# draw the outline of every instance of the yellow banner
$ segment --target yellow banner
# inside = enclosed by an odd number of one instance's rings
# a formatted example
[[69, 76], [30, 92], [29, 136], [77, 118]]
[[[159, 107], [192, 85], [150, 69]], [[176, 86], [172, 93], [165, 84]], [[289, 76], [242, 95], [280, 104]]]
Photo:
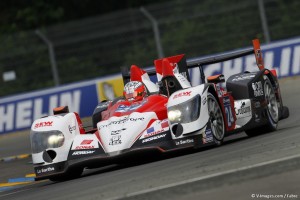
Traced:
[[123, 79], [121, 78], [114, 78], [116, 79], [112, 79], [104, 81], [98, 82], [97, 85], [98, 99], [99, 101], [108, 100], [112, 100], [117, 97], [123, 96], [123, 87], [124, 89]]

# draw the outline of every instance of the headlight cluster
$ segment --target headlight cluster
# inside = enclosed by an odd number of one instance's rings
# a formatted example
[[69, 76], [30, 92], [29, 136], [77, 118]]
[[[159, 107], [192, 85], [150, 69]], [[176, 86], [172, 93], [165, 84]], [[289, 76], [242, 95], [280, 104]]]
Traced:
[[168, 118], [171, 123], [177, 123], [175, 122], [182, 123], [186, 123], [194, 121], [198, 119], [200, 114], [200, 95], [196, 95], [196, 96], [189, 100], [185, 102], [168, 108]]
[[31, 143], [32, 153], [38, 153], [43, 151], [49, 148], [56, 148], [61, 147], [64, 143], [65, 138], [64, 137], [63, 133], [59, 131], [55, 131], [39, 132], [32, 131], [30, 135]]

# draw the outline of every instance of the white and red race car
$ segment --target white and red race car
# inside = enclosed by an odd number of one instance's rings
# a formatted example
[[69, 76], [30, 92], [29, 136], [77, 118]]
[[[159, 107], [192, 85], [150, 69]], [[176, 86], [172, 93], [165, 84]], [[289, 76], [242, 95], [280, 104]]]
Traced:
[[[66, 106], [54, 109], [54, 115], [35, 120], [32, 125], [30, 137], [31, 141], [33, 162], [37, 180], [48, 179], [56, 181], [80, 176], [84, 168], [92, 168], [115, 163], [123, 163], [129, 160], [137, 159], [136, 155], [149, 155], [187, 148], [222, 144], [224, 137], [228, 135], [243, 131], [252, 136], [276, 130], [279, 120], [289, 117], [288, 108], [283, 105], [278, 82], [275, 71], [264, 68], [262, 57], [258, 40], [253, 40], [253, 49], [223, 55], [190, 62], [186, 62], [184, 54], [171, 57], [155, 60], [155, 70], [146, 71], [132, 65], [130, 72], [122, 72], [125, 85], [124, 97], [99, 103], [93, 114], [93, 129], [87, 131], [83, 128], [80, 118], [77, 113], [68, 111]], [[250, 54], [255, 54], [258, 67], [258, 71], [235, 74], [229, 77], [226, 82], [222, 74], [205, 78], [202, 66], [245, 56]], [[198, 67], [202, 84], [195, 86], [191, 86], [188, 69]], [[157, 85], [150, 80], [150, 75], [156, 75], [158, 80]]]

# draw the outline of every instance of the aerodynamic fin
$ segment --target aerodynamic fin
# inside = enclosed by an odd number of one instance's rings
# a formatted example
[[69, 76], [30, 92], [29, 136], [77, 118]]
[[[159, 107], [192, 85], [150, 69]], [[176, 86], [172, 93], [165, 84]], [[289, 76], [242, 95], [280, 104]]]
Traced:
[[153, 93], [158, 92], [158, 86], [151, 81], [149, 76], [147, 72], [144, 70], [135, 65], [132, 65], [130, 71], [130, 80], [133, 81], [138, 81], [143, 82], [149, 92], [149, 93]]
[[260, 70], [263, 70], [264, 68], [264, 64], [262, 54], [260, 47], [260, 44], [259, 39], [255, 39], [253, 40], [252, 40], [254, 51], [255, 56], [257, 65]]
[[189, 75], [187, 67], [186, 58], [184, 54], [180, 54], [180, 55], [173, 56], [165, 58], [155, 60], [154, 63], [157, 75], [157, 78], [159, 82], [163, 76], [163, 60], [167, 59], [171, 66], [172, 66], [174, 72], [174, 70], [179, 70], [177, 71], [185, 77], [186, 77], [189, 82], [190, 80]]

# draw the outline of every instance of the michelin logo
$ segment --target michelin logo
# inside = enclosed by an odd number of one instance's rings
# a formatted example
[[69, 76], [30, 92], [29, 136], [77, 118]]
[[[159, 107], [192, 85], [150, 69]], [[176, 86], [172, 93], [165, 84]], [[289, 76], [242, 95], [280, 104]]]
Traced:
[[[29, 128], [35, 119], [38, 119], [42, 117], [53, 113], [52, 109], [61, 105], [68, 105], [71, 111], [80, 112], [81, 92], [80, 90], [73, 90], [75, 91], [65, 92], [58, 94], [42, 97], [32, 98], [6, 104], [0, 104], [0, 133], [12, 131], [18, 129]], [[45, 113], [45, 108], [48, 109]]]

